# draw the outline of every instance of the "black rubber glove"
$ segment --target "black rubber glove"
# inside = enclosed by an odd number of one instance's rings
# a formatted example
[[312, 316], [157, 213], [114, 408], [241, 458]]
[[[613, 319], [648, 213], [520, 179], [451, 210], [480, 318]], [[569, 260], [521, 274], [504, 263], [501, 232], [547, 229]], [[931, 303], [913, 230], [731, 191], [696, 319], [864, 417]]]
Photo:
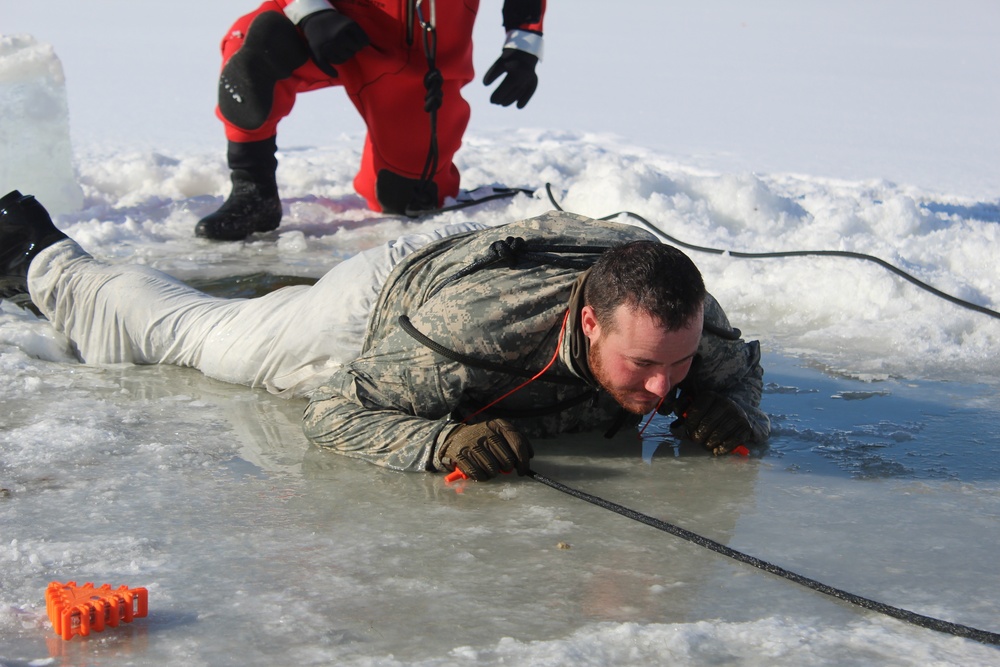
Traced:
[[320, 10], [305, 17], [299, 24], [305, 37], [313, 59], [323, 72], [332, 77], [337, 77], [339, 72], [331, 65], [345, 63], [359, 51], [370, 43], [367, 34], [354, 20], [334, 10]]
[[[677, 407], [683, 412], [671, 426], [672, 431], [695, 442], [716, 455], [727, 454], [737, 447], [749, 443], [752, 436], [752, 429], [750, 421], [744, 410], [732, 400], [718, 393], [708, 390], [701, 390], [683, 408]], [[678, 401], [678, 406], [684, 405], [685, 399], [683, 393]]]
[[492, 94], [490, 102], [507, 107], [516, 101], [519, 109], [524, 107], [529, 101], [537, 87], [538, 79], [534, 70], [538, 60], [536, 56], [528, 52], [512, 48], [505, 48], [500, 56], [487, 72], [483, 80], [484, 85], [490, 86], [501, 74], [506, 74], [504, 79]]
[[529, 441], [508, 422], [501, 419], [493, 419], [485, 422], [457, 427], [445, 440], [440, 455], [442, 463], [458, 468], [468, 477], [477, 481], [484, 481], [492, 478], [501, 472], [508, 472], [516, 468], [519, 475], [525, 475], [529, 469], [529, 461], [533, 454], [533, 450]]

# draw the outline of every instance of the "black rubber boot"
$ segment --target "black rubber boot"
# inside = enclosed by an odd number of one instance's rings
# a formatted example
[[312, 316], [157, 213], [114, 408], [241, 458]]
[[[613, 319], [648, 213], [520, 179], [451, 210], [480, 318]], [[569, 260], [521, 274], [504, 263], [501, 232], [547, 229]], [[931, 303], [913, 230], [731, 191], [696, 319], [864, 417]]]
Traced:
[[231, 174], [232, 187], [231, 194], [219, 210], [205, 217], [197, 223], [195, 230], [196, 236], [217, 240], [234, 241], [244, 239], [256, 232], [267, 232], [278, 228], [282, 215], [282, 210], [275, 177], [277, 162], [275, 157], [276, 139], [272, 138], [261, 142], [229, 143], [228, 158]]
[[261, 185], [250, 173], [243, 170], [234, 170], [231, 175], [232, 185], [232, 192], [219, 210], [201, 219], [196, 225], [195, 232], [197, 236], [214, 240], [227, 241], [243, 240], [255, 232], [267, 232], [278, 228], [282, 214], [281, 204], [276, 187], [270, 188]]
[[9, 299], [23, 306], [31, 301], [28, 297], [27, 275], [31, 260], [40, 252], [55, 243], [68, 237], [55, 227], [46, 209], [32, 195], [23, 195], [15, 189], [0, 199], [0, 273], [0, 298]]

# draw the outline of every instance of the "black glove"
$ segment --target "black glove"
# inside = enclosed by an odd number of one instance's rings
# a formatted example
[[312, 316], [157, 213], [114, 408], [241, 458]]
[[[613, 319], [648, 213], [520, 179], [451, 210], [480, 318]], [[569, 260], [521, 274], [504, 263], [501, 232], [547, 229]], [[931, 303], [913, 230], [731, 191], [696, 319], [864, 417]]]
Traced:
[[362, 28], [352, 19], [330, 8], [307, 15], [299, 24], [307, 41], [313, 59], [322, 71], [332, 77], [338, 77], [338, 72], [332, 65], [346, 62], [369, 43], [369, 38]]
[[440, 453], [440, 460], [446, 465], [457, 467], [467, 476], [477, 481], [483, 481], [493, 478], [502, 471], [507, 472], [516, 468], [519, 475], [525, 475], [529, 470], [528, 465], [533, 452], [530, 442], [508, 422], [502, 419], [495, 419], [480, 423], [458, 426], [445, 440]]
[[748, 443], [753, 435], [750, 421], [744, 410], [731, 399], [710, 390], [702, 390], [685, 405], [685, 395], [680, 396], [677, 409], [681, 410], [679, 417], [671, 426], [672, 431], [701, 445], [715, 455], [727, 454], [737, 447]]
[[519, 109], [524, 107], [529, 101], [537, 87], [538, 79], [534, 70], [538, 60], [537, 56], [522, 50], [511, 48], [504, 48], [501, 55], [490, 68], [487, 72], [483, 80], [484, 85], [491, 85], [502, 73], [507, 75], [493, 93], [490, 99], [492, 103], [507, 107], [516, 101]]

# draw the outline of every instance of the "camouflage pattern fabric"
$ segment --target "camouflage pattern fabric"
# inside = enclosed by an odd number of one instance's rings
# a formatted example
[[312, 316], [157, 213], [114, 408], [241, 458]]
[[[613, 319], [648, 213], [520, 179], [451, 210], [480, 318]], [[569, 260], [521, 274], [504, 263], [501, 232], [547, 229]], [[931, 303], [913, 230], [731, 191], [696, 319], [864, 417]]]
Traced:
[[[634, 226], [595, 220], [563, 212], [552, 212], [535, 218], [443, 239], [414, 252], [391, 272], [370, 317], [363, 353], [312, 394], [303, 418], [304, 430], [310, 440], [340, 453], [398, 470], [445, 471], [435, 451], [459, 421], [516, 387], [543, 368], [553, 358], [572, 289], [586, 267], [563, 266], [521, 256], [471, 272], [466, 267], [490, 253], [491, 246], [510, 238], [576, 248], [605, 247], [633, 240], [657, 240], [651, 234]], [[633, 427], [640, 417], [626, 415], [609, 396], [574, 371], [565, 348], [548, 372], [476, 418], [504, 417], [531, 439], [576, 431], [606, 429], [620, 418]], [[759, 409], [762, 386], [759, 345], [755, 342], [729, 340], [705, 333], [698, 351], [703, 357], [696, 386], [710, 387], [737, 401], [752, 416], [755, 440], [767, 439], [768, 419]], [[730, 322], [713, 298], [706, 305], [706, 321], [728, 330]], [[559, 253], [591, 264], [597, 253]], [[421, 335], [455, 354], [445, 355], [417, 339]], [[408, 318], [417, 334], [400, 325], [400, 315]], [[562, 346], [567, 349], [573, 332], [568, 332]]]

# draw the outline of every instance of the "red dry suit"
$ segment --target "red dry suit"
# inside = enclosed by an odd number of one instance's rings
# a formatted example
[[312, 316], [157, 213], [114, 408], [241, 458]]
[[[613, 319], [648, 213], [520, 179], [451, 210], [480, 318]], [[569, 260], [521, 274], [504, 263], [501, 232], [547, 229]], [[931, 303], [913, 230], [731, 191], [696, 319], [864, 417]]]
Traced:
[[[359, 171], [354, 180], [354, 187], [374, 211], [382, 211], [375, 194], [376, 175], [383, 169], [411, 179], [420, 179], [427, 159], [431, 136], [429, 115], [424, 109], [425, 90], [424, 81], [429, 67], [416, 5], [420, 5], [425, 21], [429, 21], [429, 0], [418, 2], [414, 0], [330, 0], [334, 9], [357, 22], [372, 42], [346, 62], [336, 66], [339, 77], [328, 77], [311, 58], [275, 84], [270, 112], [261, 125], [250, 128], [238, 126], [217, 107], [216, 114], [224, 123], [227, 140], [234, 142], [255, 142], [275, 137], [279, 121], [290, 113], [298, 93], [334, 86], [343, 86], [368, 128]], [[472, 36], [479, 0], [435, 0], [436, 65], [442, 76], [443, 102], [437, 113], [436, 136], [439, 166], [433, 175], [440, 207], [445, 197], [458, 195], [460, 177], [452, 158], [459, 148], [471, 111], [459, 90], [473, 79]], [[223, 66], [240, 50], [250, 23], [263, 12], [282, 12], [293, 0], [267, 0], [256, 10], [238, 19], [221, 43]], [[505, 26], [507, 30], [518, 29], [541, 33], [545, 0], [505, 0], [505, 22], [522, 6], [534, 4], [539, 21]]]

